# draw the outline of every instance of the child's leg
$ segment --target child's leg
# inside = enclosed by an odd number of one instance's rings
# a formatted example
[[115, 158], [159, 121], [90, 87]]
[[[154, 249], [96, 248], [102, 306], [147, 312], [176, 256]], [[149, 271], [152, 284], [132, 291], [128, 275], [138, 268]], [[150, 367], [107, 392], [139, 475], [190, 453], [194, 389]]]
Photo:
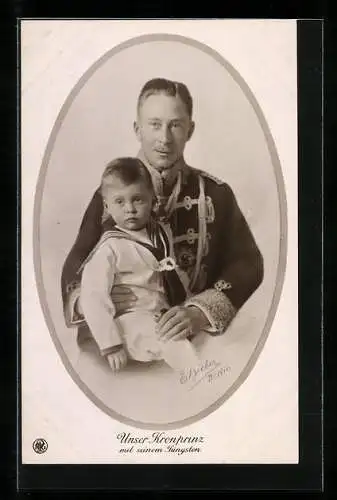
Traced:
[[124, 314], [117, 318], [116, 322], [122, 335], [124, 344], [130, 358], [137, 361], [146, 362], [162, 359], [161, 354], [161, 346], [158, 340], [155, 329], [156, 323], [152, 314], [145, 311], [136, 311]]
[[179, 371], [186, 369], [195, 367], [199, 362], [199, 358], [196, 350], [190, 341], [186, 339], [183, 340], [171, 341], [162, 344], [162, 356], [166, 363], [173, 369]]

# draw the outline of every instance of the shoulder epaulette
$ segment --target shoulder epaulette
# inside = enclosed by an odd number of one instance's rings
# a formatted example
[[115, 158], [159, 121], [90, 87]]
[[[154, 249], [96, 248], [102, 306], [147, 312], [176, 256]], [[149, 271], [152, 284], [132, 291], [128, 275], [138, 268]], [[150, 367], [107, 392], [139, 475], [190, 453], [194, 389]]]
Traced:
[[199, 169], [193, 168], [191, 169], [197, 174], [207, 178], [213, 181], [217, 184], [220, 185], [225, 184], [225, 181], [209, 173]]

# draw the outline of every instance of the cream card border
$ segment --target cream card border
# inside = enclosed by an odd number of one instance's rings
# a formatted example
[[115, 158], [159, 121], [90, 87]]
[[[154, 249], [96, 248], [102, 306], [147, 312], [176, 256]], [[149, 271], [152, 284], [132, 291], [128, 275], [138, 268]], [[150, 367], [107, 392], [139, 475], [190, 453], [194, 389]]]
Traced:
[[[144, 433], [113, 420], [93, 404], [75, 384], [64, 367], [51, 339], [40, 305], [35, 280], [32, 243], [34, 196], [40, 168], [47, 143], [58, 114], [66, 98], [84, 72], [106, 52], [116, 45], [136, 36], [161, 32], [186, 36], [208, 45], [229, 61], [245, 80], [261, 107], [274, 139], [282, 168], [288, 204], [288, 245], [287, 266], [281, 299], [267, 342], [253, 370], [237, 392], [221, 407], [206, 418], [170, 435], [189, 434], [206, 436], [201, 456], [164, 456], [154, 458], [156, 463], [198, 463], [298, 463], [297, 268], [297, 158], [296, 21], [29, 21], [22, 21], [21, 45], [22, 85], [22, 220], [22, 441], [23, 463], [153, 463], [154, 459], [148, 456], [121, 457], [115, 435], [124, 431], [139, 435]], [[32, 441], [42, 435], [49, 443], [48, 454], [36, 455], [32, 448]]]

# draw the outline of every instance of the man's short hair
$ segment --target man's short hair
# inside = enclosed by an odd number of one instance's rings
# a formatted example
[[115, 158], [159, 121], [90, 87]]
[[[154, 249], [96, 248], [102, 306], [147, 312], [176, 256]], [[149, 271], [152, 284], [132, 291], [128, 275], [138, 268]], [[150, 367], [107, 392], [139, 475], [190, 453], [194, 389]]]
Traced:
[[184, 83], [176, 81], [172, 81], [164, 78], [155, 78], [146, 82], [141, 91], [138, 98], [137, 108], [138, 112], [142, 104], [149, 96], [162, 93], [166, 95], [180, 98], [186, 107], [189, 117], [192, 118], [193, 108], [193, 102], [192, 97], [187, 87]]
[[110, 187], [114, 188], [114, 178], [116, 178], [126, 185], [129, 185], [138, 182], [142, 182], [147, 186], [150, 191], [154, 191], [151, 175], [146, 167], [140, 159], [132, 157], [122, 157], [113, 160], [107, 165], [102, 175], [100, 190], [102, 195], [104, 195], [104, 191]]

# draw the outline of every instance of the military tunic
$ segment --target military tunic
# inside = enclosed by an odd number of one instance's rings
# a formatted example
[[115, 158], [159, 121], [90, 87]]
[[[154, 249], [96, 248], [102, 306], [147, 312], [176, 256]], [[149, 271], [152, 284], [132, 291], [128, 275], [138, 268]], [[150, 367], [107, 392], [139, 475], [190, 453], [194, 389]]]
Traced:
[[[169, 201], [169, 207], [161, 219], [171, 233], [172, 248], [177, 263], [186, 279], [187, 297], [185, 305], [189, 306], [194, 305], [201, 309], [208, 319], [211, 326], [210, 331], [216, 334], [223, 334], [238, 311], [260, 285], [263, 279], [263, 258], [252, 233], [239, 207], [234, 194], [229, 185], [205, 172], [192, 168], [183, 162], [179, 172], [178, 179], [172, 189], [175, 194]], [[99, 240], [102, 234], [105, 217], [102, 196], [97, 188], [84, 214], [76, 240], [63, 266], [61, 284], [65, 318], [68, 327], [84, 324], [84, 318], [77, 312], [75, 307], [79, 294], [81, 277], [79, 271], [83, 262]], [[157, 182], [154, 183], [158, 193]], [[155, 182], [157, 173], [153, 178]]]

